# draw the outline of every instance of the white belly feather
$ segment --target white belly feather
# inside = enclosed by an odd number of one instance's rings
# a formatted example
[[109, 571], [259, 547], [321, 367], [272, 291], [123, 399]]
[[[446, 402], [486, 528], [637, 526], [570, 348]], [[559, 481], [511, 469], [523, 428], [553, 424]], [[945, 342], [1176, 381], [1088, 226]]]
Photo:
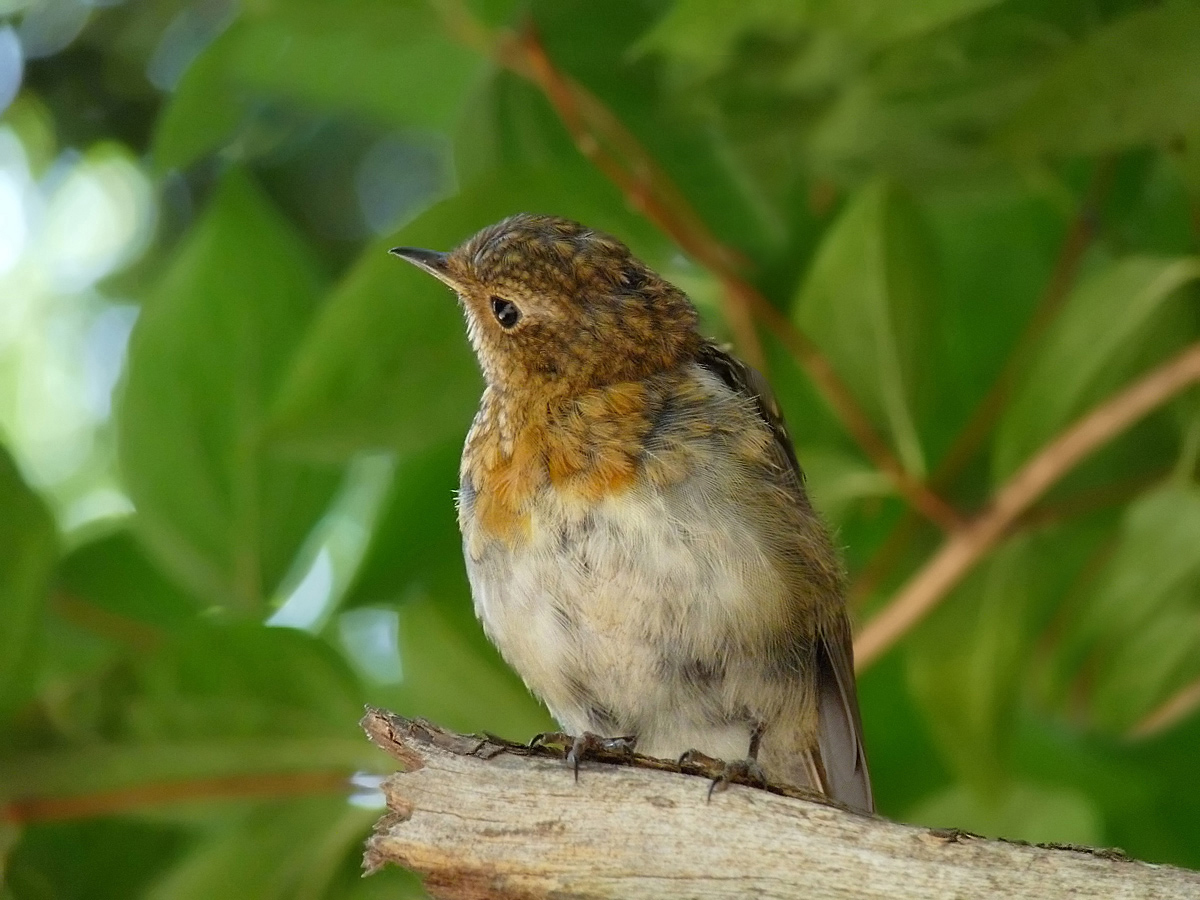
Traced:
[[[693, 479], [666, 492], [635, 488], [585, 508], [566, 508], [545, 490], [534, 508], [531, 542], [513, 549], [494, 541], [467, 563], [478, 617], [504, 656], [569, 732], [637, 733], [639, 752], [670, 758], [693, 748], [727, 760], [746, 756], [751, 728], [742, 694], [748, 683], [733, 672], [744, 657], [737, 649], [752, 645], [764, 609], [779, 605], [780, 582], [749, 523], [739, 520], [737, 506], [697, 487], [704, 482]], [[705, 666], [721, 665], [721, 677], [704, 682]]]

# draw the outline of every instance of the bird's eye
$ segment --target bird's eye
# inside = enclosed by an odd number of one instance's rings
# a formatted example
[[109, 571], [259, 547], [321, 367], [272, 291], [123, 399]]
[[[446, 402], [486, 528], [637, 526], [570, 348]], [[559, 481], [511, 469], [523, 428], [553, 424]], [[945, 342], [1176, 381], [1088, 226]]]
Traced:
[[490, 301], [492, 310], [496, 319], [503, 328], [508, 329], [514, 328], [521, 318], [521, 313], [517, 306], [512, 302], [499, 297], [493, 296]]

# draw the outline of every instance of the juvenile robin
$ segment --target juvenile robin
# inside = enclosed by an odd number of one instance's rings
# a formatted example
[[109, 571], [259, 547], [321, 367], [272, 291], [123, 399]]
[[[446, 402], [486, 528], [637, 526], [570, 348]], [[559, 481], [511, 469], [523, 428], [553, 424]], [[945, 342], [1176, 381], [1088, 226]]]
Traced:
[[566, 731], [574, 735], [634, 738], [638, 752], [673, 759], [693, 750], [776, 781], [815, 789], [854, 808], [871, 811], [873, 803], [863, 746], [840, 564], [825, 527], [808, 502], [795, 452], [770, 389], [762, 376], [698, 334], [696, 310], [685, 295], [634, 257], [620, 241], [577, 223], [552, 216], [516, 215], [481, 231], [450, 253], [403, 247], [391, 251], [442, 281], [458, 294], [486, 386], [462, 456], [458, 512], [475, 609], [488, 636]]

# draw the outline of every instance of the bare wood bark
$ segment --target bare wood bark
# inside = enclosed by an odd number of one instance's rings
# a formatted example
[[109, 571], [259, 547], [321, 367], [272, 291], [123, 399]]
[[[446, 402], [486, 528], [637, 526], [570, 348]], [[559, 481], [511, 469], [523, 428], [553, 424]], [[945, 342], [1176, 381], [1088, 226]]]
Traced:
[[369, 708], [363, 724], [372, 740], [399, 760], [406, 769], [383, 783], [389, 809], [366, 846], [365, 865], [370, 872], [390, 862], [418, 871], [433, 897], [455, 900], [555, 898], [559, 900], [706, 898], [766, 898], [770, 900], [840, 898], [980, 898], [1190, 898], [1200, 897], [1200, 873], [1128, 860], [1120, 852], [990, 841], [960, 832], [914, 827], [854, 813], [795, 790], [734, 785], [709, 797], [707, 762], [682, 767], [668, 762], [610, 754], [601, 762], [586, 762], [577, 782], [562, 759], [562, 746], [530, 748], [496, 739], [452, 734], [428, 723]]

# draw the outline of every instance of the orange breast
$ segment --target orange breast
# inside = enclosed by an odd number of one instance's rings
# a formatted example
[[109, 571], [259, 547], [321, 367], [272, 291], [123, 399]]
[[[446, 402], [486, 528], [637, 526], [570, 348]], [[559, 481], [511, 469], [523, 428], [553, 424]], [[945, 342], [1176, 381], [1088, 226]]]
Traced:
[[489, 536], [514, 546], [530, 538], [531, 511], [539, 491], [556, 490], [567, 503], [595, 503], [608, 495], [628, 489], [637, 479], [645, 438], [651, 429], [646, 385], [633, 381], [593, 390], [549, 410], [485, 408], [470, 436], [464, 454], [464, 471], [476, 489], [474, 512], [477, 526]]

